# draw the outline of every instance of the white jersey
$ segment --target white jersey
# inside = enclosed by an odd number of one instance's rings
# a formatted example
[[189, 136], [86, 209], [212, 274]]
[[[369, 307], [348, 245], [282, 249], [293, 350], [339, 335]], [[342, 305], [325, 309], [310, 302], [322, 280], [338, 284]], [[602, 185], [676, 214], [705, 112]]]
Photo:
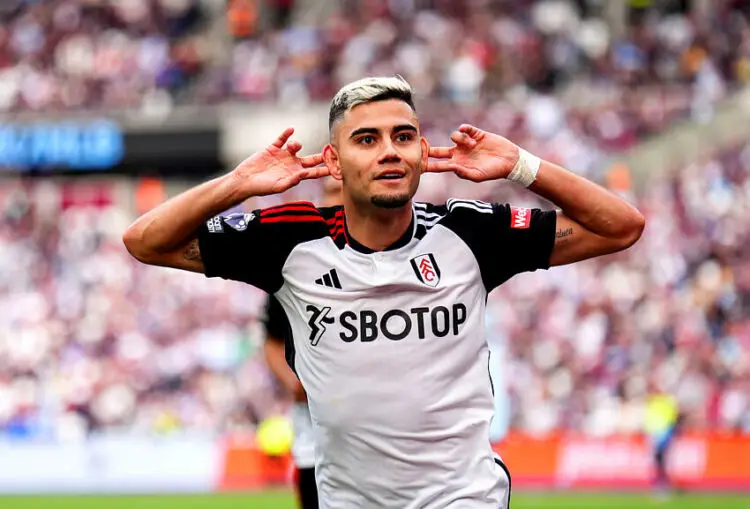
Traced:
[[412, 224], [404, 236], [386, 250], [373, 253], [349, 236], [342, 207], [319, 209], [307, 201], [211, 219], [198, 235], [207, 277], [221, 277], [247, 282], [277, 296], [289, 319], [293, 344], [287, 346], [287, 358], [306, 389], [315, 436], [316, 474], [321, 508], [435, 508], [507, 508], [510, 495], [510, 477], [492, 452], [488, 429], [493, 415], [493, 397], [488, 368], [489, 355], [484, 323], [487, 293], [517, 273], [548, 267], [555, 236], [555, 212], [462, 200], [449, 200], [446, 206], [414, 203]]

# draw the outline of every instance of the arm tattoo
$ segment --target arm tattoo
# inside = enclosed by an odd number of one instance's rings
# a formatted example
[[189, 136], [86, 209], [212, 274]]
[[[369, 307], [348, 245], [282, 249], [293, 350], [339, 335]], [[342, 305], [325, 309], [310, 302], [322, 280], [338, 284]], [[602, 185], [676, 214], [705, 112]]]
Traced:
[[198, 240], [199, 239], [193, 239], [187, 246], [184, 251], [184, 256], [185, 260], [192, 261], [202, 261]]
[[573, 229], [572, 227], [570, 228], [557, 230], [556, 234], [556, 238], [558, 239], [562, 239], [566, 237], [574, 235], [573, 234]]

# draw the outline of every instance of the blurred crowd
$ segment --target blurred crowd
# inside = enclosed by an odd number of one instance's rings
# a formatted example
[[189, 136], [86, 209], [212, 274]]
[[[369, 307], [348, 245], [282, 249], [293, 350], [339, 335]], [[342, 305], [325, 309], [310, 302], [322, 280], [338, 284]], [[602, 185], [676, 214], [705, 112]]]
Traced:
[[[434, 100], [470, 110], [484, 104], [522, 104], [532, 93], [547, 97], [544, 109], [574, 108], [582, 130], [598, 131], [609, 148], [627, 148], [641, 136], [656, 132], [675, 119], [688, 115], [699, 119], [711, 116], [712, 106], [737, 84], [750, 79], [750, 31], [745, 2], [729, 1], [710, 16], [690, 16], [674, 8], [631, 8], [627, 25], [619, 33], [602, 20], [603, 3], [586, 0], [341, 0], [319, 3], [317, 15], [311, 4], [293, 0], [229, 0], [224, 10], [212, 8], [215, 0], [6, 0], [0, 3], [0, 112], [111, 109], [162, 111], [182, 102], [219, 103], [232, 100], [274, 102], [293, 107], [329, 98], [340, 85], [367, 74], [401, 74], [413, 84], [421, 102], [430, 107]], [[294, 23], [297, 6], [302, 21]]]
[[[226, 85], [233, 96], [249, 100], [272, 100], [294, 105], [328, 99], [339, 86], [362, 76], [402, 74], [413, 85], [421, 98], [441, 100], [468, 108], [481, 102], [523, 101], [528, 94], [568, 91], [567, 100], [577, 106], [605, 108], [607, 136], [614, 138], [658, 131], [664, 123], [688, 113], [699, 117], [711, 115], [711, 106], [737, 82], [746, 82], [750, 52], [747, 14], [728, 3], [727, 10], [705, 18], [693, 18], [680, 12], [666, 13], [650, 9], [634, 9], [624, 33], [616, 35], [587, 1], [473, 0], [346, 0], [340, 9], [332, 10], [320, 26], [296, 25], [281, 27], [235, 30], [231, 79]], [[235, 0], [229, 4], [239, 11], [256, 2], [251, 0]]]
[[110, 184], [56, 184], [41, 182], [4, 184], [0, 191], [0, 435], [76, 440], [101, 429], [138, 433], [164, 433], [177, 430], [211, 433], [236, 427], [252, 427], [263, 416], [280, 411], [284, 398], [279, 398], [257, 349], [262, 338], [258, 331], [258, 315], [264, 295], [248, 286], [139, 264], [125, 251], [121, 237], [131, 218], [113, 204]]
[[[326, 101], [343, 84], [366, 75], [402, 75], [415, 87], [421, 117], [438, 137], [465, 120], [505, 134], [517, 142], [559, 152], [563, 160], [578, 155], [576, 168], [586, 168], [591, 162], [580, 159], [625, 150], [683, 118], [704, 121], [712, 116], [715, 104], [750, 77], [750, 4], [729, 1], [706, 16], [690, 15], [676, 7], [656, 9], [671, 2], [637, 2], [642, 8], [630, 8], [626, 25], [619, 32], [603, 20], [604, 3], [585, 0], [343, 0], [317, 25], [302, 24], [247, 26], [235, 32], [230, 81], [211, 91], [218, 97], [230, 96], [244, 101], [274, 101], [289, 106], [303, 107], [313, 101]], [[240, 10], [256, 3], [251, 0], [234, 0], [229, 7]]]
[[212, 45], [208, 32], [207, 16], [200, 0], [3, 0], [0, 4], [0, 112], [37, 111], [45, 112], [75, 110], [141, 108], [145, 105], [179, 100], [204, 72], [211, 57]]
[[647, 190], [636, 199], [648, 222], [642, 239], [628, 251], [588, 262], [517, 277], [489, 297], [490, 338], [506, 346], [509, 363], [506, 373], [513, 409], [512, 426], [528, 430], [577, 429], [591, 434], [632, 433], [642, 429], [648, 396], [667, 392], [675, 396], [688, 429], [750, 432], [750, 259], [747, 255], [750, 244], [750, 145], [745, 144], [696, 162], [671, 175], [649, 181]]
[[[533, 153], [599, 179], [604, 155], [630, 147], [681, 118], [704, 120], [721, 97], [750, 78], [750, 27], [742, 2], [727, 2], [727, 9], [699, 20], [679, 13], [655, 15], [650, 8], [632, 13], [630, 28], [617, 36], [581, 1], [344, 0], [317, 29], [293, 24], [294, 0], [229, 0], [230, 58], [221, 61], [206, 2], [199, 0], [7, 0], [0, 3], [0, 112], [139, 107], [180, 102], [271, 101], [302, 107], [310, 101], [327, 100], [340, 84], [367, 74], [402, 74], [417, 88], [421, 127], [432, 144], [448, 143], [448, 134], [463, 121], [503, 134]], [[263, 336], [259, 321], [264, 295], [249, 286], [138, 264], [125, 251], [120, 236], [131, 219], [118, 205], [112, 185], [83, 181], [73, 184], [36, 181], [4, 181], [0, 187], [0, 435], [74, 440], [103, 429], [132, 433], [215, 432], [249, 428], [289, 404], [258, 355]], [[488, 302], [488, 339], [504, 348], [512, 427], [539, 432], [560, 428], [603, 434], [641, 430], [647, 394], [664, 390], [677, 396], [688, 427], [750, 431], [750, 262], [743, 254], [750, 246], [750, 145], [740, 145], [650, 181], [645, 192], [627, 197], [636, 201], [648, 220], [644, 238], [631, 250], [605, 259], [516, 277], [492, 294]], [[438, 202], [452, 195], [535, 206], [535, 197], [505, 184], [467, 184], [449, 176], [426, 175], [418, 198]], [[263, 5], [274, 14], [267, 19], [260, 15]]]

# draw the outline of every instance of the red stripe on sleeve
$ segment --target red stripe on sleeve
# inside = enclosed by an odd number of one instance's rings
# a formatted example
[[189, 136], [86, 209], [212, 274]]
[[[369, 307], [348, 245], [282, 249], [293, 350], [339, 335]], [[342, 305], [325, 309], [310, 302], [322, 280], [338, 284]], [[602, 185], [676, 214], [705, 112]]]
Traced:
[[307, 209], [317, 209], [313, 203], [306, 201], [299, 201], [297, 202], [290, 202], [286, 203], [265, 208], [260, 213], [274, 211], [286, 208], [287, 207], [304, 207]]
[[316, 210], [308, 207], [302, 206], [293, 205], [289, 205], [282, 208], [274, 209], [265, 209], [261, 211], [261, 217], [271, 215], [275, 215], [284, 214], [288, 212], [297, 211], [309, 212], [313, 212]]
[[279, 215], [281, 216], [267, 217], [261, 217], [261, 223], [293, 222], [325, 222], [321, 216], [309, 215]]

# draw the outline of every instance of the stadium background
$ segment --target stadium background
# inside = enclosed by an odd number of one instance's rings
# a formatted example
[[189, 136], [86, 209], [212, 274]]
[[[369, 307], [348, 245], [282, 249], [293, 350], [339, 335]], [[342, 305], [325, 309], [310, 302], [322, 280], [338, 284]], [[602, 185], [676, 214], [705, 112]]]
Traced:
[[[138, 264], [127, 255], [120, 236], [132, 219], [170, 195], [227, 170], [292, 124], [307, 154], [325, 144], [327, 101], [340, 84], [370, 74], [402, 74], [415, 86], [422, 129], [432, 144], [447, 144], [450, 131], [464, 121], [502, 134], [529, 150], [597, 181], [636, 202], [648, 221], [642, 241], [625, 253], [545, 273], [518, 276], [491, 295], [488, 304], [488, 332], [503, 390], [498, 391], [497, 448], [511, 468], [518, 507], [633, 507], [644, 502], [641, 495], [577, 495], [584, 489], [648, 491], [653, 472], [645, 426], [649, 395], [663, 391], [678, 401], [685, 427], [670, 456], [670, 473], [689, 493], [678, 498], [680, 507], [750, 507], [744, 491], [750, 489], [750, 131], [750, 3], [740, 0], [115, 0], [3, 0], [0, 11], [0, 492], [25, 496], [0, 500], [4, 507], [170, 507], [294, 507], [288, 492], [288, 458], [268, 458], [257, 452], [255, 429], [265, 418], [284, 413], [289, 402], [273, 381], [258, 352], [263, 338], [258, 320], [264, 295], [246, 286]], [[418, 198], [440, 202], [450, 196], [537, 205], [536, 197], [504, 183], [475, 185], [442, 174], [425, 176]], [[160, 499], [32, 498], [33, 494], [213, 493], [238, 490], [261, 494]], [[247, 210], [291, 199], [318, 199], [319, 183], [307, 182], [285, 195], [247, 202]]]

